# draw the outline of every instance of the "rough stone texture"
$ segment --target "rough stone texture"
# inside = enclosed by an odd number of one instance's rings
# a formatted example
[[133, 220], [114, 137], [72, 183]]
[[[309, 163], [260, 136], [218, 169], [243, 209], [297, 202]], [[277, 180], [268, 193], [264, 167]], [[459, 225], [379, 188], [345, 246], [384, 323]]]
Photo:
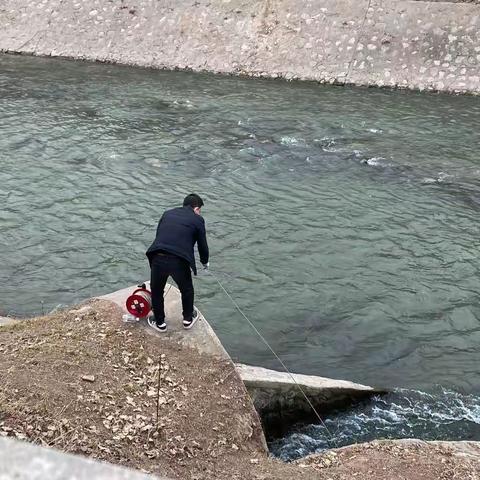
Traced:
[[348, 381], [298, 374], [289, 375], [288, 373], [275, 371], [259, 367], [237, 364], [237, 370], [247, 389], [261, 418], [267, 437], [274, 437], [282, 434], [298, 421], [316, 420], [314, 412], [302, 393], [302, 391], [306, 394], [310, 402], [318, 412], [322, 412], [350, 405], [356, 401], [368, 398], [376, 394], [386, 393], [385, 390], [377, 389]]
[[[90, 460], [53, 450], [6, 438], [0, 438], [0, 480], [64, 480], [68, 479], [81, 480], [161, 480], [160, 478], [111, 465], [106, 463]], [[167, 480], [164, 476], [162, 480]]]
[[171, 69], [185, 69], [257, 76], [293, 78], [331, 83], [346, 83], [456, 92], [480, 93], [480, 6], [470, 3], [458, 3], [386, 0], [226, 0], [215, 2], [204, 0], [54, 0], [0, 0], [0, 51], [59, 56]]

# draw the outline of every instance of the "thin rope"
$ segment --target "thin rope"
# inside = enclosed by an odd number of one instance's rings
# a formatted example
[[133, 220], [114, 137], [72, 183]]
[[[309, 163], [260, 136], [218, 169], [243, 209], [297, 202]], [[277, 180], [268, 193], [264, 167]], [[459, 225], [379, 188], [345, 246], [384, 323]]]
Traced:
[[169, 287], [167, 291], [164, 295], [164, 299], [165, 299], [172, 287], [172, 284], [169, 284]]
[[218, 278], [209, 268], [207, 271], [212, 275], [218, 284], [228, 297], [239, 312], [245, 319], [272, 353], [282, 366], [286, 372], [291, 378], [313, 411], [320, 422], [320, 424], [324, 427], [330, 438], [331, 439], [326, 441], [331, 445], [330, 440], [334, 444], [335, 448], [337, 445], [334, 439], [332, 434], [308, 397], [303, 389], [300, 385], [296, 380], [294, 376], [289, 370], [285, 364], [273, 349], [268, 342], [264, 337], [259, 331], [252, 321], [249, 320], [240, 307], [230, 294], [224, 287]]

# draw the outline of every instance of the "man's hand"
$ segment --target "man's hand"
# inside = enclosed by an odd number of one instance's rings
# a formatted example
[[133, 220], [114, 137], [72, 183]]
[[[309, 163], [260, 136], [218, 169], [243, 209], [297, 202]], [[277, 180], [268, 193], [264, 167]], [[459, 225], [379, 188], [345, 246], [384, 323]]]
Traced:
[[204, 270], [208, 270], [209, 268], [209, 262], [205, 263], [207, 264], [202, 264], [202, 267], [203, 265]]

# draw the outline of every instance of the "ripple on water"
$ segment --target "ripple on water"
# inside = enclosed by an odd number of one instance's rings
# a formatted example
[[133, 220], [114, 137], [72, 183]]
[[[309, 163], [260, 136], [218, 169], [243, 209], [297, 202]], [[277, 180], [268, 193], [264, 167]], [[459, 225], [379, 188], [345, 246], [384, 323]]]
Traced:
[[[31, 315], [66, 304], [138, 282], [149, 274], [144, 252], [151, 241], [161, 212], [192, 191], [199, 191], [206, 199], [205, 213], [212, 251], [212, 267], [221, 271], [227, 287], [292, 370], [380, 385], [425, 388], [436, 382], [475, 393], [480, 389], [477, 348], [480, 343], [478, 253], [479, 168], [477, 151], [480, 99], [343, 88], [154, 71], [33, 58], [0, 56], [0, 162], [0, 197], [3, 209], [0, 221], [0, 283], [2, 287], [0, 313]], [[232, 356], [244, 362], [279, 367], [207, 276], [196, 279], [197, 302], [214, 325]]]

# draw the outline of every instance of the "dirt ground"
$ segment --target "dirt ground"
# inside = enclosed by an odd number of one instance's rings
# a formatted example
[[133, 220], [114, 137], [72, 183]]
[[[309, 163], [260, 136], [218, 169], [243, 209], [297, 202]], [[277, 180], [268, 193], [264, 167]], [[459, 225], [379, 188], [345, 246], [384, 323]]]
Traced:
[[165, 338], [152, 337], [136, 325], [122, 324], [120, 309], [109, 302], [94, 301], [82, 307], [0, 328], [0, 435], [9, 436], [173, 478], [194, 480], [209, 479], [242, 479], [401, 480], [480, 480], [480, 465], [477, 460], [456, 455], [447, 447], [424, 445], [397, 445], [390, 442], [360, 445], [312, 456], [289, 465], [267, 457], [263, 449], [261, 429], [245, 389], [231, 363], [213, 359]]

